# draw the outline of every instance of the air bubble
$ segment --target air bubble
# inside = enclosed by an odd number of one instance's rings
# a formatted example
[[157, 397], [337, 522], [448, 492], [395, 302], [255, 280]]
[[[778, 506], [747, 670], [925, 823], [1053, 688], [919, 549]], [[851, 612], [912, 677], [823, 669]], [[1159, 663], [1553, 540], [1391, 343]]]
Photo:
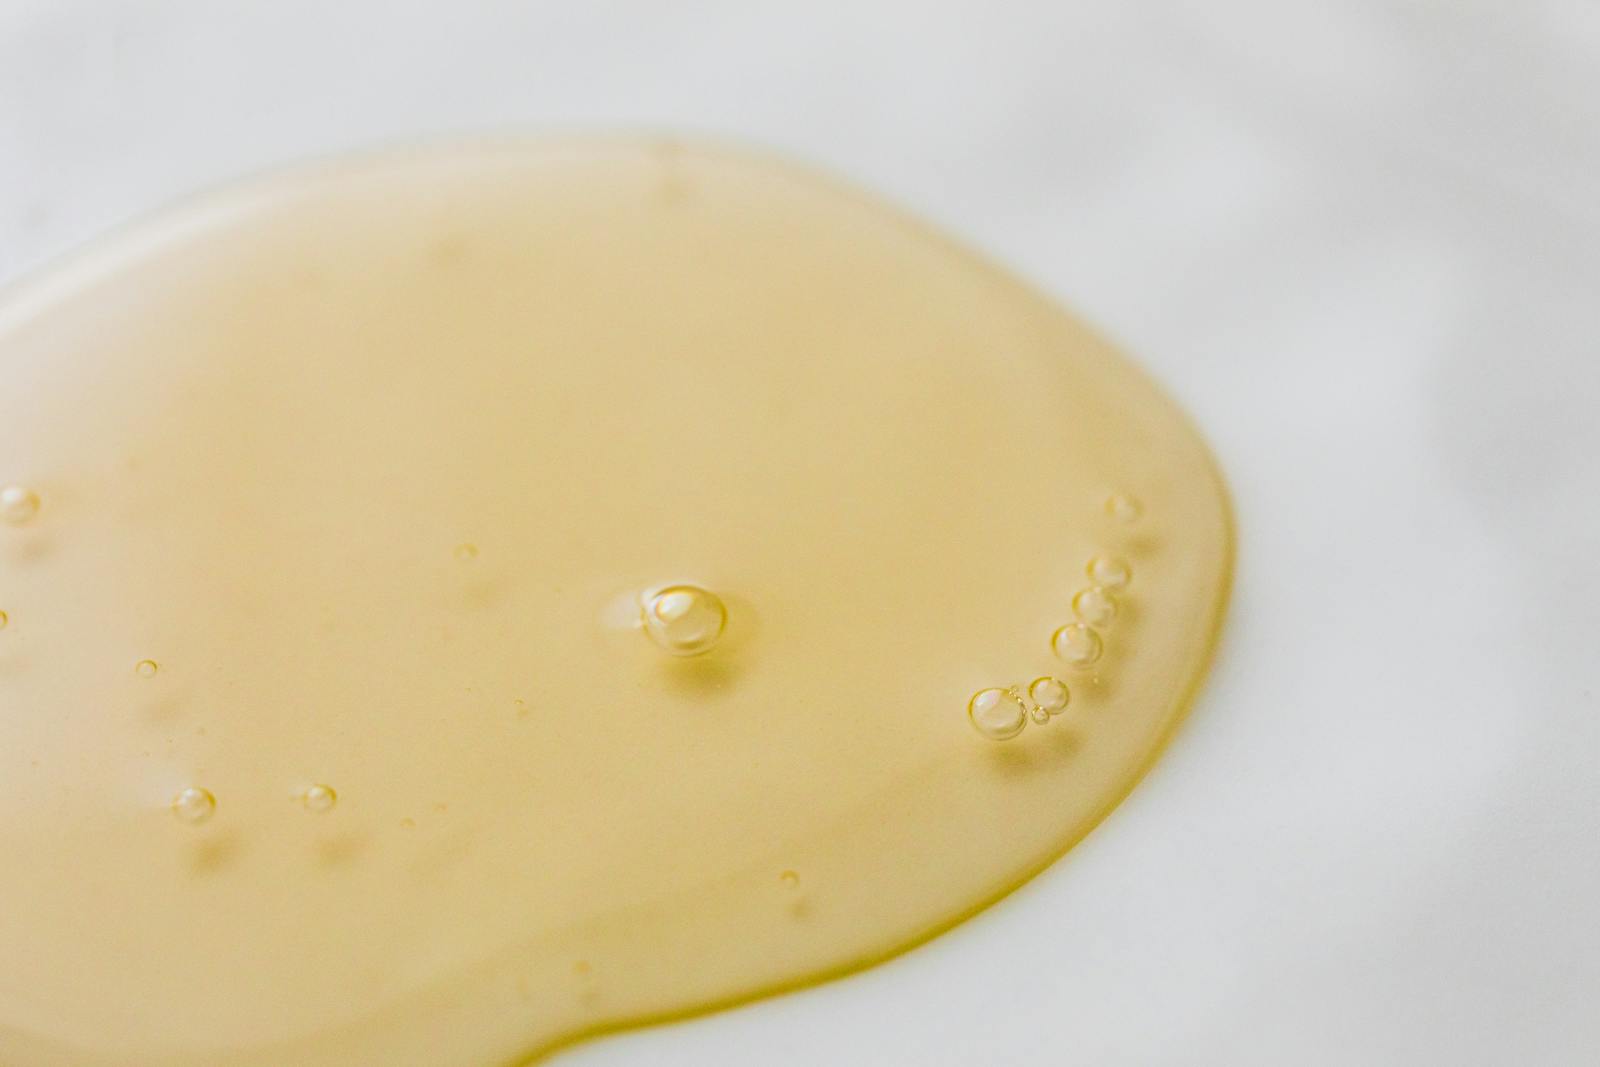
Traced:
[[31, 520], [39, 511], [41, 502], [38, 493], [24, 486], [11, 485], [0, 489], [0, 519], [11, 525], [21, 525]]
[[1059, 714], [1066, 708], [1070, 700], [1070, 692], [1065, 682], [1050, 676], [1040, 676], [1029, 685], [1029, 696], [1037, 706], [1049, 715]]
[[1085, 669], [1094, 665], [1101, 657], [1103, 650], [1103, 642], [1097, 631], [1089, 626], [1077, 622], [1064, 625], [1056, 631], [1052, 638], [1052, 648], [1056, 655], [1072, 668]]
[[1132, 524], [1140, 518], [1143, 512], [1143, 506], [1137, 498], [1123, 494], [1114, 494], [1105, 501], [1105, 510], [1110, 517], [1122, 524]]
[[721, 599], [709, 591], [693, 585], [677, 585], [665, 588], [648, 597], [642, 608], [642, 620], [646, 632], [657, 645], [673, 655], [692, 656], [706, 653], [718, 642], [726, 623], [726, 610]]
[[302, 796], [302, 803], [307, 810], [316, 813], [322, 813], [332, 810], [337, 802], [337, 793], [331, 786], [324, 784], [314, 784], [305, 790]]
[[135, 674], [142, 678], [149, 678], [153, 677], [158, 673], [159, 667], [155, 660], [145, 659], [138, 662], [135, 666]]
[[800, 879], [798, 873], [792, 870], [786, 870], [780, 873], [780, 881], [787, 889], [796, 889], [799, 885]]
[[1021, 699], [1013, 691], [997, 688], [990, 688], [979, 691], [970, 699], [968, 710], [969, 718], [979, 733], [993, 740], [1005, 740], [1015, 736], [1025, 727], [1027, 719], [1027, 709]]
[[1118, 604], [1115, 597], [1107, 590], [1099, 586], [1093, 586], [1081, 590], [1075, 594], [1072, 600], [1072, 608], [1075, 615], [1083, 622], [1091, 626], [1104, 626], [1113, 620], [1117, 614]]
[[1098, 585], [1106, 589], [1115, 590], [1123, 588], [1132, 580], [1131, 566], [1122, 558], [1106, 556], [1097, 556], [1089, 561], [1085, 569], [1088, 576]]
[[208, 790], [197, 787], [186, 787], [176, 794], [171, 804], [172, 811], [181, 820], [190, 824], [201, 824], [213, 815], [216, 805], [215, 797]]
[[9, 624], [9, 615], [4, 611], [0, 609], [0, 630], [2, 630]]
[[464, 543], [457, 546], [454, 551], [454, 555], [457, 560], [463, 562], [469, 562], [476, 559], [479, 554], [479, 550], [475, 544], [468, 543]]

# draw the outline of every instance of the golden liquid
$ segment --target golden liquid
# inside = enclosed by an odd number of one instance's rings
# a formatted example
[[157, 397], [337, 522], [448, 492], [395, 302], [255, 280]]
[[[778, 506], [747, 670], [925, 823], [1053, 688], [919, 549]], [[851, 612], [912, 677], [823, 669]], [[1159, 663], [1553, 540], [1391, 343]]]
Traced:
[[[1209, 455], [1179, 413], [1129, 363], [1031, 290], [872, 200], [796, 169], [719, 150], [648, 143], [579, 142], [398, 155], [298, 173], [209, 198], [11, 294], [0, 310], [0, 483], [13, 486], [0, 545], [0, 1064], [482, 1067], [519, 1062], [591, 1032], [710, 1008], [860, 968], [922, 941], [1014, 888], [1087, 832], [1131, 788], [1185, 709], [1215, 641], [1230, 576], [1230, 515]], [[640, 599], [681, 582], [709, 591], [726, 607], [681, 647], [641, 626]], [[1026, 726], [1003, 742], [973, 730], [968, 702], [988, 688], [1020, 702]], [[1104, 644], [1093, 666], [1075, 670], [1051, 649], [1083, 649], [1073, 603]]]

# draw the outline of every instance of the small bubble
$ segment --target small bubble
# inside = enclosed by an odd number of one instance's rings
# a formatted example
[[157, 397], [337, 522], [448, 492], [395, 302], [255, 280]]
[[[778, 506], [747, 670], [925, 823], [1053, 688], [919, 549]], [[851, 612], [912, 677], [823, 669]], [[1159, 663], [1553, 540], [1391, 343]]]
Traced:
[[38, 494], [33, 490], [23, 486], [11, 485], [0, 489], [0, 519], [11, 525], [21, 525], [31, 520], [39, 511], [41, 502]]
[[135, 666], [135, 672], [139, 677], [146, 678], [154, 677], [158, 673], [159, 667], [155, 661], [150, 659], [145, 659], [138, 662]]
[[1103, 651], [1103, 642], [1098, 632], [1089, 626], [1075, 622], [1060, 627], [1052, 637], [1052, 648], [1056, 655], [1071, 667], [1081, 669], [1090, 667], [1100, 659]]
[[1125, 587], [1132, 579], [1131, 566], [1121, 558], [1105, 556], [1096, 556], [1088, 562], [1085, 569], [1088, 576], [1098, 585], [1106, 589], [1115, 590]]
[[1048, 723], [1051, 714], [1045, 709], [1039, 706], [1035, 706], [1029, 709], [1029, 714], [1033, 722], [1038, 725], [1044, 725]]
[[708, 651], [718, 642], [726, 623], [726, 609], [719, 597], [707, 590], [691, 585], [677, 585], [660, 590], [646, 600], [641, 611], [645, 630], [656, 644], [673, 655], [694, 656]]
[[208, 790], [197, 787], [186, 787], [176, 794], [171, 804], [172, 811], [180, 820], [192, 824], [200, 824], [209, 819], [214, 812], [216, 804], [215, 798]]
[[793, 870], [786, 870], [780, 873], [780, 881], [787, 889], [794, 889], [799, 886], [800, 880], [798, 873]]
[[1104, 626], [1116, 617], [1118, 606], [1116, 599], [1110, 592], [1099, 586], [1093, 586], [1081, 590], [1075, 594], [1072, 600], [1072, 609], [1081, 621], [1091, 626]]
[[1143, 512], [1143, 507], [1139, 500], [1133, 496], [1121, 494], [1114, 494], [1105, 501], [1105, 511], [1112, 518], [1121, 524], [1132, 524], [1140, 518]]
[[332, 810], [337, 802], [337, 793], [332, 787], [325, 784], [314, 784], [304, 791], [301, 801], [307, 810], [316, 813], [322, 813]]
[[973, 726], [984, 736], [993, 740], [1005, 740], [1015, 736], [1026, 726], [1027, 710], [1021, 699], [1013, 691], [997, 688], [988, 688], [978, 692], [969, 700], [968, 714]]
[[1050, 676], [1041, 676], [1029, 684], [1029, 695], [1038, 707], [1050, 715], [1058, 714], [1066, 708], [1070, 700], [1070, 691], [1065, 682]]
[[9, 624], [9, 615], [4, 611], [0, 609], [0, 630], [2, 630]]
[[417, 824], [413, 818], [405, 817], [400, 820], [400, 825], [402, 829], [409, 830], [413, 830], [416, 828]]
[[457, 546], [454, 550], [454, 556], [458, 561], [469, 562], [476, 559], [479, 554], [479, 550], [475, 544], [468, 543], [464, 543]]

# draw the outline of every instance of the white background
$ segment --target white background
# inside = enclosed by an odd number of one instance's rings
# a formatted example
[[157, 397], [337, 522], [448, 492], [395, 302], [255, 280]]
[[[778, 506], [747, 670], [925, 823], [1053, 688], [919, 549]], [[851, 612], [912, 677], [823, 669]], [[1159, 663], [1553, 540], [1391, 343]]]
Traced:
[[697, 1022], [599, 1042], [560, 1059], [565, 1065], [844, 1064], [1592, 1064], [1600, 1062], [1600, 738], [1595, 682], [1600, 615], [1600, 4], [1535, 2], [873, 4], [394, 2], [0, 0], [0, 279], [12, 278], [118, 223], [220, 180], [293, 158], [420, 135], [481, 129], [646, 126], [744, 136], [832, 168], [921, 212], [1055, 293], [1137, 353], [1196, 416], [1232, 481], [1242, 527], [1236, 606], [1215, 676], [1175, 745], [1135, 795], [1071, 856], [995, 909], [909, 956], [854, 978]]

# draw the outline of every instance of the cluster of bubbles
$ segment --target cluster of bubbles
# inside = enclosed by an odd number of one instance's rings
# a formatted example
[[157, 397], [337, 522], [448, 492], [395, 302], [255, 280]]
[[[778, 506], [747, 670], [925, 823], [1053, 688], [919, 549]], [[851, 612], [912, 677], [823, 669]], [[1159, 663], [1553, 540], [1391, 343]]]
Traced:
[[[196, 786], [189, 786], [180, 790], [171, 801], [171, 810], [180, 821], [196, 826], [210, 819], [216, 808], [216, 798], [209, 790]], [[333, 787], [320, 783], [309, 785], [300, 795], [300, 801], [309, 812], [322, 813], [332, 810], [337, 801], [337, 794]], [[141, 678], [154, 678], [159, 672], [159, 665], [154, 659], [144, 659], [137, 662], [134, 669], [136, 675]]]
[[[0, 489], [0, 521], [11, 526], [22, 526], [31, 522], [41, 510], [41, 498], [37, 491], [21, 485], [7, 485]], [[191, 784], [179, 790], [171, 800], [170, 809], [177, 819], [192, 826], [207, 822], [214, 814], [217, 806], [216, 797], [210, 790]], [[331, 786], [319, 783], [310, 786], [301, 793], [301, 802], [308, 811], [320, 813], [332, 810], [337, 801], [337, 793]], [[154, 659], [141, 659], [134, 666], [134, 673], [141, 678], [154, 678], [159, 672], [159, 665]], [[10, 620], [6, 612], [0, 609], [0, 629], [4, 629]]]
[[1070, 701], [1070, 690], [1065, 682], [1052, 676], [1042, 676], [1033, 680], [1024, 692], [1020, 686], [994, 687], [981, 690], [972, 697], [968, 706], [969, 719], [980, 734], [993, 740], [1007, 740], [1022, 732], [1030, 719], [1038, 725], [1045, 725], [1066, 709]]
[[1117, 594], [1128, 585], [1132, 577], [1130, 565], [1122, 558], [1100, 555], [1088, 561], [1084, 570], [1091, 583], [1075, 592], [1070, 603], [1075, 619], [1056, 630], [1051, 639], [1051, 646], [1056, 655], [1071, 668], [1081, 670], [1089, 669], [1097, 663], [1104, 651], [1104, 639], [1101, 633], [1116, 617], [1120, 607]]
[[[172, 799], [170, 807], [175, 817], [187, 824], [198, 825], [207, 821], [214, 815], [217, 805], [216, 796], [207, 789], [197, 786], [188, 786], [178, 791]], [[331, 785], [317, 783], [306, 788], [299, 796], [299, 801], [307, 811], [319, 814], [331, 811], [337, 803], [337, 792]]]
[[[1059, 627], [1051, 636], [1051, 647], [1056, 656], [1072, 670], [1090, 670], [1100, 661], [1106, 647], [1102, 631], [1111, 624], [1119, 612], [1119, 595], [1132, 581], [1132, 568], [1126, 560], [1112, 555], [1095, 555], [1083, 567], [1090, 584], [1076, 590], [1069, 603], [1075, 619]], [[1041, 726], [1066, 709], [1071, 697], [1067, 683], [1050, 676], [1041, 676], [1028, 685], [1025, 695], [1019, 686], [985, 688], [974, 694], [968, 705], [968, 717], [979, 733], [992, 740], [1006, 740], [1021, 733], [1030, 718]], [[1114, 522], [1131, 526], [1143, 513], [1142, 505], [1130, 496], [1115, 494], [1105, 501], [1105, 512]]]

